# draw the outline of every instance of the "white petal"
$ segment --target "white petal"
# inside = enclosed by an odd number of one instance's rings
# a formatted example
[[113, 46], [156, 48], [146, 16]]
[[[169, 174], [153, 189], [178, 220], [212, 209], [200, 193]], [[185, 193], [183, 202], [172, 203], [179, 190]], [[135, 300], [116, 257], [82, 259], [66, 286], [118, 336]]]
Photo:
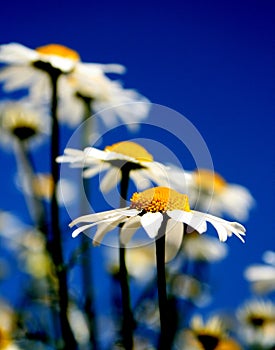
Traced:
[[83, 177], [86, 178], [90, 178], [96, 175], [105, 170], [109, 167], [109, 164], [103, 165], [105, 164], [99, 164], [92, 167], [88, 167], [87, 169], [83, 171]]
[[181, 246], [183, 235], [183, 223], [170, 219], [169, 219], [167, 223], [166, 232], [166, 237], [165, 258], [165, 262], [169, 262], [170, 261], [175, 257], [179, 250]]
[[154, 213], [148, 212], [141, 217], [141, 224], [148, 235], [152, 239], [156, 237], [163, 220], [163, 215], [159, 212]]
[[200, 233], [202, 233], [206, 231], [206, 223], [204, 222], [203, 221], [201, 217], [199, 218], [195, 216], [193, 211], [189, 212], [184, 211], [180, 210], [174, 210], [172, 211], [167, 211], [168, 216], [172, 218], [174, 220], [180, 222], [182, 222], [188, 225], [187, 230], [188, 233], [193, 231], [196, 230]]
[[96, 225], [97, 225], [97, 223], [94, 223], [86, 225], [80, 227], [73, 231], [72, 236], [74, 238], [80, 233]]
[[69, 227], [71, 227], [79, 223], [92, 222], [97, 222], [113, 217], [122, 215], [120, 213], [121, 211], [125, 211], [127, 214], [127, 207], [124, 208], [117, 209], [96, 213], [90, 214], [79, 217], [72, 221], [69, 225]]
[[100, 182], [100, 188], [102, 192], [106, 192], [110, 191], [113, 187], [115, 187], [117, 183], [121, 180], [121, 172], [119, 168], [113, 167], [108, 171], [104, 177]]
[[88, 147], [84, 149], [84, 151], [85, 157], [90, 158], [94, 158], [100, 160], [105, 160], [107, 156], [108, 153], [105, 151], [103, 151], [93, 147]]
[[141, 216], [135, 216], [133, 217], [132, 217], [125, 222], [121, 229], [120, 236], [120, 240], [123, 245], [125, 245], [130, 241], [132, 237], [141, 226], [140, 217]]
[[116, 220], [112, 220], [112, 219], [98, 225], [98, 228], [93, 239], [93, 245], [95, 246], [99, 246], [102, 240], [108, 232], [112, 230], [118, 226], [120, 222], [121, 222], [125, 219], [121, 217], [120, 218]]

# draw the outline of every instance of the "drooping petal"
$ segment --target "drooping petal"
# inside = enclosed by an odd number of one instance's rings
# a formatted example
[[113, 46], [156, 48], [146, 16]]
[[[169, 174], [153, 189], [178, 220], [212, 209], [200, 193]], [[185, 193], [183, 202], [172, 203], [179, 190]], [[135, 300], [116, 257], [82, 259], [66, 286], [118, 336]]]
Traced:
[[73, 231], [72, 236], [74, 238], [78, 236], [78, 234], [96, 225], [97, 225], [97, 223], [93, 223], [91, 224], [85, 225], [80, 227]]
[[165, 256], [165, 262], [169, 262], [170, 261], [175, 257], [179, 250], [181, 246], [183, 235], [183, 223], [175, 220], [169, 219], [167, 223], [166, 230], [166, 234], [165, 239], [166, 237]]
[[150, 238], [154, 238], [157, 236], [158, 232], [163, 220], [163, 215], [159, 212], [154, 213], [148, 212], [142, 216], [141, 219], [141, 224], [144, 229]]
[[90, 222], [90, 223], [103, 221], [102, 220], [121, 215], [120, 213], [121, 211], [127, 213], [127, 209], [130, 207], [126, 207], [124, 208], [116, 209], [103, 212], [90, 214], [79, 217], [72, 221], [69, 225], [69, 227], [71, 227], [79, 223], [86, 223]]
[[125, 245], [130, 241], [132, 237], [141, 226], [141, 220], [140, 216], [133, 216], [125, 222], [121, 229], [120, 236], [120, 240], [123, 245]]
[[98, 226], [97, 230], [93, 239], [93, 245], [95, 246], [99, 246], [101, 242], [107, 233], [117, 227], [124, 219], [124, 217], [120, 216], [119, 218], [115, 220], [111, 219], [100, 224]]
[[121, 172], [119, 168], [113, 167], [108, 171], [104, 177], [100, 182], [100, 188], [103, 193], [110, 191], [113, 187], [115, 187], [117, 183], [121, 180]]
[[90, 178], [109, 168], [110, 166], [108, 163], [104, 164], [100, 163], [92, 167], [88, 167], [87, 169], [83, 171], [83, 177], [86, 178]]

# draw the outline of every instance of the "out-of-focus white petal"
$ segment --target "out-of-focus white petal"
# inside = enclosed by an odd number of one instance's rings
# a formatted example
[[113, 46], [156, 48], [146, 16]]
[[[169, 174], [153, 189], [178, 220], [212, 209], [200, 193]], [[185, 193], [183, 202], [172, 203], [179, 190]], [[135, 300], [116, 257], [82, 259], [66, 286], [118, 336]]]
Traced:
[[163, 215], [159, 212], [154, 213], [148, 212], [142, 216], [141, 219], [141, 224], [144, 229], [150, 238], [154, 238], [157, 236], [158, 232], [163, 220]]
[[101, 242], [107, 233], [117, 227], [124, 219], [123, 215], [116, 219], [118, 220], [109, 219], [108, 221], [103, 222], [100, 224], [98, 226], [97, 230], [93, 239], [93, 245], [95, 246], [99, 246]]
[[113, 167], [108, 171], [104, 177], [100, 182], [100, 187], [101, 191], [105, 193], [109, 191], [114, 187], [118, 184], [117, 183], [121, 180], [121, 171], [119, 168]]
[[120, 240], [123, 245], [125, 245], [130, 241], [132, 237], [141, 226], [141, 222], [140, 224], [141, 219], [140, 216], [133, 216], [125, 222], [121, 229], [120, 236]]
[[165, 237], [166, 239], [165, 254], [165, 262], [169, 262], [170, 261], [175, 257], [179, 250], [181, 246], [183, 235], [183, 223], [178, 221], [175, 221], [171, 219], [169, 219], [167, 223], [166, 229], [166, 233]]

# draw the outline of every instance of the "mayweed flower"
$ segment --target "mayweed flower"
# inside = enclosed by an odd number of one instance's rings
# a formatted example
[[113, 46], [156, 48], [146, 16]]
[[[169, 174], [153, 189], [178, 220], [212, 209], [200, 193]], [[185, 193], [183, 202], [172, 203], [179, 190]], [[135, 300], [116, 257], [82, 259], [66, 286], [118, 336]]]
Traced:
[[45, 136], [49, 134], [50, 126], [50, 120], [48, 116], [44, 112], [41, 108], [36, 107], [28, 100], [24, 100], [16, 102], [12, 101], [8, 101], [0, 104], [0, 125], [2, 133], [1, 141], [7, 144], [11, 142], [12, 143], [19, 141], [27, 145], [35, 145], [42, 139], [43, 135]]
[[86, 168], [83, 173], [84, 178], [92, 177], [104, 171], [108, 171], [100, 183], [100, 188], [102, 192], [107, 192], [113, 188], [122, 178], [122, 169], [127, 166], [130, 171], [130, 177], [138, 189], [144, 189], [150, 186], [152, 181], [153, 182], [159, 185], [167, 185], [167, 168], [160, 163], [154, 161], [153, 156], [143, 147], [135, 142], [127, 141], [122, 141], [106, 147], [103, 151], [92, 147], [85, 148], [84, 151], [68, 148], [64, 149], [64, 155], [57, 158], [57, 162], [62, 163], [70, 163], [72, 167]]
[[240, 324], [240, 335], [246, 344], [250, 346], [257, 346], [263, 349], [269, 349], [270, 347], [275, 345], [275, 304], [269, 300], [256, 299], [246, 302], [237, 312], [237, 316], [239, 320]]
[[[230, 222], [208, 214], [196, 211], [190, 209], [187, 195], [179, 193], [167, 187], [154, 187], [141, 192], [135, 192], [130, 200], [131, 205], [128, 207], [82, 216], [74, 220], [70, 224], [71, 227], [79, 223], [90, 223], [73, 230], [73, 237], [75, 237], [80, 233], [94, 226], [99, 226], [93, 240], [94, 245], [98, 245], [107, 233], [118, 225], [123, 223], [120, 234], [120, 240], [123, 245], [127, 244], [139, 227], [143, 227], [149, 237], [154, 240], [158, 235], [159, 230], [165, 218], [167, 222], [165, 229], [166, 237], [166, 241], [169, 248], [166, 253], [166, 261], [171, 260], [178, 251], [181, 245], [184, 232], [191, 232], [195, 230], [201, 234], [207, 230], [207, 221], [211, 223], [217, 231], [220, 240], [224, 242], [233, 233], [244, 242], [243, 237], [245, 234], [245, 228], [240, 224], [236, 222]], [[184, 229], [185, 223], [188, 228]]]
[[[254, 204], [254, 200], [248, 189], [240, 185], [227, 183], [225, 179], [219, 174], [207, 169], [198, 169], [192, 172], [182, 171], [184, 170], [174, 167], [171, 170], [171, 186], [177, 190], [181, 191], [185, 190], [189, 194], [191, 206], [203, 211], [207, 211], [215, 215], [219, 215], [226, 214], [238, 220], [246, 220], [250, 210]], [[181, 180], [185, 178], [185, 183]]]
[[263, 259], [266, 264], [254, 264], [248, 267], [245, 271], [245, 277], [251, 284], [253, 290], [258, 293], [267, 293], [275, 290], [275, 252], [271, 251], [266, 251], [263, 256]]
[[181, 332], [178, 338], [178, 349], [183, 350], [241, 350], [240, 345], [234, 340], [228, 337], [225, 326], [221, 320], [218, 316], [214, 316], [209, 319], [204, 324], [202, 317], [196, 314], [191, 320], [190, 325], [190, 329], [186, 331]]
[[211, 262], [218, 261], [224, 258], [227, 254], [227, 249], [226, 245], [222, 244], [217, 238], [208, 236], [201, 236], [198, 232], [194, 231], [193, 232], [185, 235], [183, 241], [182, 248], [183, 256], [191, 260], [200, 261], [206, 261]]
[[148, 102], [146, 99], [133, 90], [127, 90], [123, 89], [120, 83], [111, 81], [106, 75], [106, 73], [122, 73], [126, 70], [123, 66], [116, 64], [107, 64], [85, 63], [81, 62], [79, 54], [75, 51], [65, 46], [57, 44], [51, 44], [39, 47], [33, 50], [17, 43], [11, 43], [0, 46], [0, 62], [7, 64], [0, 74], [0, 81], [4, 81], [4, 87], [8, 92], [17, 89], [30, 88], [31, 96], [37, 101], [46, 101], [50, 99], [51, 95], [51, 90], [49, 82], [49, 74], [59, 76], [59, 86], [58, 93], [60, 109], [59, 114], [60, 120], [74, 126], [83, 120], [86, 101], [91, 105], [94, 112], [113, 107], [108, 113], [113, 115], [103, 115], [103, 119], [108, 125], [114, 121], [118, 117], [127, 123], [132, 123], [139, 122], [147, 116], [149, 103], [131, 104], [138, 101]]
[[[26, 174], [23, 172], [19, 172], [16, 179], [16, 183], [19, 189], [27, 195], [33, 196], [38, 199], [48, 202], [52, 199], [54, 188], [54, 184], [53, 179], [51, 174], [47, 173], [38, 173], [32, 176], [31, 182], [27, 181]], [[57, 183], [57, 200], [59, 205], [66, 206], [71, 205], [77, 196], [77, 189], [75, 183], [65, 178], [61, 178]]]

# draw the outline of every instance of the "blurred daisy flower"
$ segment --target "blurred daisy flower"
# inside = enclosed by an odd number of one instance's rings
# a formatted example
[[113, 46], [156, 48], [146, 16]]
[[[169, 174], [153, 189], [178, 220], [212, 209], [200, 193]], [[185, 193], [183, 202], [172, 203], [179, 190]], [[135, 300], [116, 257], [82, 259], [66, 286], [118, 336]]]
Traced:
[[275, 290], [275, 251], [266, 251], [263, 256], [263, 261], [264, 259], [265, 264], [254, 264], [248, 267], [245, 271], [245, 277], [251, 284], [253, 290], [258, 293], [267, 293]]
[[[155, 246], [152, 244], [138, 248], [139, 242], [136, 242], [136, 248], [128, 249], [126, 255], [126, 262], [128, 274], [138, 282], [144, 283], [152, 278], [155, 272], [156, 261], [155, 258]], [[112, 249], [110, 255], [110, 250], [109, 248], [106, 257], [108, 266], [108, 270], [113, 274], [117, 274], [119, 271], [119, 259], [116, 250]]]
[[29, 146], [36, 146], [45, 136], [49, 135], [50, 129], [50, 118], [41, 107], [36, 107], [30, 100], [24, 99], [20, 101], [7, 101], [0, 104], [0, 124], [2, 137], [1, 140], [4, 144], [8, 144], [20, 141]]
[[176, 273], [169, 276], [170, 287], [172, 294], [178, 298], [190, 301], [198, 307], [204, 307], [211, 302], [210, 290], [208, 285], [189, 275]]
[[207, 230], [207, 222], [211, 223], [217, 231], [220, 241], [226, 241], [228, 236], [235, 234], [240, 240], [244, 241], [242, 236], [245, 235], [245, 228], [240, 224], [236, 222], [230, 222], [208, 214], [196, 211], [190, 209], [187, 195], [179, 193], [176, 191], [166, 187], [154, 187], [141, 192], [137, 192], [132, 195], [131, 201], [131, 205], [128, 207], [82, 216], [72, 221], [70, 227], [82, 223], [90, 223], [73, 230], [73, 237], [75, 237], [80, 233], [94, 226], [99, 226], [93, 240], [94, 245], [98, 245], [107, 233], [113, 229], [118, 225], [123, 223], [120, 234], [121, 244], [126, 245], [135, 233], [139, 227], [143, 227], [147, 234], [151, 239], [155, 239], [164, 220], [164, 216], [167, 221], [165, 229], [168, 249], [166, 251], [166, 261], [170, 261], [177, 253], [181, 245], [184, 232], [184, 226], [187, 225], [186, 233], [196, 230], [201, 234]]
[[275, 304], [268, 300], [264, 300], [256, 299], [246, 302], [237, 312], [237, 316], [239, 320], [240, 324], [240, 335], [246, 344], [250, 346], [257, 346], [261, 349], [266, 350], [270, 349], [270, 347], [275, 345]]
[[213, 262], [221, 260], [227, 255], [227, 249], [226, 245], [222, 244], [217, 238], [204, 235], [204, 236], [200, 235], [198, 232], [194, 231], [193, 232], [185, 235], [183, 240], [182, 247], [183, 256], [191, 260]]
[[200, 315], [195, 315], [191, 320], [190, 325], [190, 329], [183, 331], [179, 334], [177, 343], [180, 350], [203, 350], [207, 349], [216, 350], [241, 350], [240, 345], [234, 340], [228, 337], [226, 332], [226, 328], [222, 321], [218, 316], [214, 316], [209, 318], [205, 323]]
[[102, 192], [108, 192], [120, 182], [122, 175], [122, 169], [127, 166], [130, 171], [130, 177], [138, 189], [143, 189], [149, 187], [152, 181], [153, 182], [159, 185], [167, 185], [167, 168], [160, 163], [154, 161], [153, 156], [143, 147], [135, 142], [127, 141], [122, 141], [106, 147], [103, 151], [92, 147], [85, 148], [84, 151], [68, 148], [64, 149], [64, 155], [57, 158], [57, 162], [62, 163], [70, 163], [72, 167], [76, 167], [85, 168], [83, 175], [84, 178], [92, 177], [106, 170], [106, 174], [100, 182], [100, 188]]
[[[15, 181], [19, 189], [23, 191], [25, 194], [34, 196], [37, 198], [46, 202], [50, 202], [53, 194], [54, 186], [52, 175], [47, 173], [38, 173], [33, 176], [31, 183], [26, 179], [26, 174], [21, 171], [18, 175]], [[67, 206], [73, 203], [77, 196], [77, 189], [75, 183], [65, 178], [63, 178], [58, 181], [57, 186], [57, 198], [59, 205]]]
[[112, 111], [107, 115], [102, 118], [109, 125], [118, 117], [127, 122], [139, 122], [147, 116], [149, 103], [144, 104], [126, 105], [130, 103], [139, 101], [148, 102], [146, 99], [133, 90], [123, 89], [120, 83], [110, 80], [105, 73], [123, 73], [126, 69], [118, 64], [108, 64], [86, 63], [81, 62], [79, 54], [75, 51], [65, 46], [57, 44], [51, 44], [39, 47], [34, 50], [17, 43], [5, 44], [0, 46], [0, 61], [6, 65], [0, 74], [0, 81], [4, 81], [4, 87], [6, 91], [12, 91], [16, 89], [30, 88], [31, 96], [37, 100], [46, 102], [50, 99], [51, 95], [50, 83], [48, 74], [55, 74], [59, 76], [59, 81], [58, 92], [60, 108], [59, 115], [60, 120], [74, 126], [83, 120], [87, 104], [91, 106], [91, 110], [95, 112], [110, 107], [114, 107]]
[[171, 170], [172, 187], [179, 191], [185, 189], [189, 196], [191, 205], [196, 208], [203, 211], [207, 211], [215, 215], [219, 215], [226, 214], [237, 220], [245, 220], [248, 218], [249, 212], [255, 202], [249, 190], [240, 185], [227, 183], [225, 179], [219, 174], [207, 169], [198, 169], [192, 172], [188, 172], [174, 166]]

